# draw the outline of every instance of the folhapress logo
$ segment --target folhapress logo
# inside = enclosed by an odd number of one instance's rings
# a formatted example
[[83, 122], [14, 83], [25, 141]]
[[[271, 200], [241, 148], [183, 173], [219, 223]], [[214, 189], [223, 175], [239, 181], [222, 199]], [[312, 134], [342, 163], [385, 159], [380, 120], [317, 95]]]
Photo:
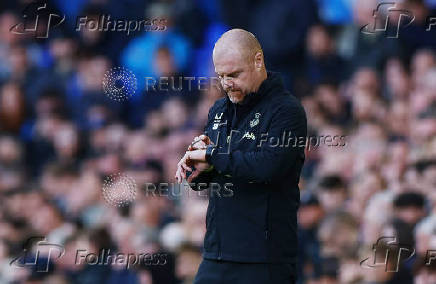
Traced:
[[27, 267], [31, 266], [35, 266], [37, 272], [49, 272], [50, 261], [61, 257], [65, 254], [65, 250], [63, 246], [47, 242], [45, 237], [33, 237], [27, 240], [24, 246], [22, 254], [10, 262], [10, 265], [19, 268]]
[[[76, 21], [76, 26], [75, 30], [79, 32], [85, 30], [93, 32], [124, 32], [128, 35], [135, 33], [133, 32], [150, 31], [165, 31], [167, 28], [166, 24], [167, 20], [162, 18], [144, 19], [136, 19], [132, 20], [122, 19], [112, 19], [110, 14], [102, 14], [101, 15], [77, 16]], [[34, 35], [35, 38], [48, 38], [51, 29], [60, 25], [64, 22], [66, 17], [65, 14], [60, 15], [55, 10], [48, 7], [44, 0], [41, 0], [28, 4], [22, 13], [23, 21], [10, 28], [10, 32], [21, 35], [26, 34]]]
[[37, 2], [33, 2], [26, 6], [22, 13], [23, 22], [19, 23], [15, 25], [10, 28], [10, 32], [17, 34], [33, 34], [35, 38], [48, 38], [50, 29], [60, 25], [65, 21], [65, 15], [60, 15], [55, 13], [51, 9], [47, 8], [47, 3]]
[[374, 255], [372, 263], [369, 257], [361, 261], [360, 265], [365, 268], [371, 268], [384, 267], [386, 272], [398, 272], [401, 261], [406, 261], [412, 257], [415, 253], [415, 249], [410, 245], [397, 243], [395, 237], [380, 237], [377, 241], [373, 246]]
[[384, 3], [380, 3], [374, 11], [373, 9], [373, 18], [374, 20], [372, 24], [368, 24], [362, 27], [361, 30], [362, 33], [370, 35], [375, 35], [380, 33], [384, 33], [387, 38], [398, 38], [400, 31], [400, 27], [404, 28], [410, 25], [415, 19], [414, 14], [410, 11], [402, 9], [397, 9], [395, 2], [386, 2]]

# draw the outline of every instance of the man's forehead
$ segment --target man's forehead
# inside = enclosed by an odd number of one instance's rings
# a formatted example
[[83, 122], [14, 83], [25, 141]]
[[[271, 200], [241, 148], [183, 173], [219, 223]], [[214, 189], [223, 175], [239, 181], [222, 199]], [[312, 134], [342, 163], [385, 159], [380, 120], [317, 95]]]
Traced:
[[231, 52], [227, 53], [215, 54], [213, 59], [215, 68], [215, 72], [220, 73], [231, 73], [241, 69], [245, 66], [245, 62], [246, 63], [241, 55], [235, 52]]
[[215, 72], [219, 74], [229, 74], [240, 70], [243, 69], [243, 66], [239, 64], [234, 64], [230, 61], [226, 62], [224, 62], [219, 64], [215, 64]]

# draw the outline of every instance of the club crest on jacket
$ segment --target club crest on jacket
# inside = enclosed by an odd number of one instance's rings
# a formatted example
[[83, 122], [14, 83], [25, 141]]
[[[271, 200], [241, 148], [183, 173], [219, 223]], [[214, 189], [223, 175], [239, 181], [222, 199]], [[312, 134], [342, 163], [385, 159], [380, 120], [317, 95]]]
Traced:
[[258, 125], [260, 121], [259, 117], [260, 119], [260, 113], [255, 113], [255, 117], [254, 119], [250, 121], [250, 127], [252, 128], [257, 125]]

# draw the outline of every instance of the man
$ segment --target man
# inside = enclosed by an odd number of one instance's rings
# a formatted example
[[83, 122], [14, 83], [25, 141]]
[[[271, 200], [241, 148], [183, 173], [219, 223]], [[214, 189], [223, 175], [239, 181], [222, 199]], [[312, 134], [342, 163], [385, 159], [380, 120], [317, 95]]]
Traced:
[[[206, 233], [204, 243], [203, 259], [195, 280], [194, 284], [213, 283], [295, 283], [297, 246], [297, 211], [300, 199], [298, 184], [301, 170], [305, 158], [304, 153], [307, 132], [306, 115], [300, 103], [284, 89], [280, 75], [266, 71], [262, 49], [256, 38], [249, 32], [238, 28], [225, 32], [216, 43], [213, 52], [214, 66], [227, 97], [217, 101], [209, 112], [207, 124], [203, 135], [196, 137], [179, 163], [176, 174], [177, 181], [181, 182], [188, 177], [188, 181], [196, 183], [208, 183], [211, 189], [206, 220]], [[229, 188], [230, 183], [232, 195], [217, 191], [216, 185]]]

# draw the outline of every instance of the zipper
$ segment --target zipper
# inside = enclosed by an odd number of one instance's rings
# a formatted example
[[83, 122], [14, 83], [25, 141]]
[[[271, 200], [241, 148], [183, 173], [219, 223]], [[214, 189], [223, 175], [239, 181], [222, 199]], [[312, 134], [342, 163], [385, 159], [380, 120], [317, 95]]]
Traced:
[[218, 249], [218, 260], [220, 260], [222, 259], [221, 246], [221, 240], [219, 231], [219, 227], [218, 209], [218, 204], [219, 198], [217, 198], [215, 204], [215, 216], [217, 237]]
[[268, 192], [267, 195], [267, 204], [265, 220], [265, 229], [264, 233], [265, 235], [265, 239], [268, 240], [269, 236], [269, 219], [270, 197], [270, 192]]

